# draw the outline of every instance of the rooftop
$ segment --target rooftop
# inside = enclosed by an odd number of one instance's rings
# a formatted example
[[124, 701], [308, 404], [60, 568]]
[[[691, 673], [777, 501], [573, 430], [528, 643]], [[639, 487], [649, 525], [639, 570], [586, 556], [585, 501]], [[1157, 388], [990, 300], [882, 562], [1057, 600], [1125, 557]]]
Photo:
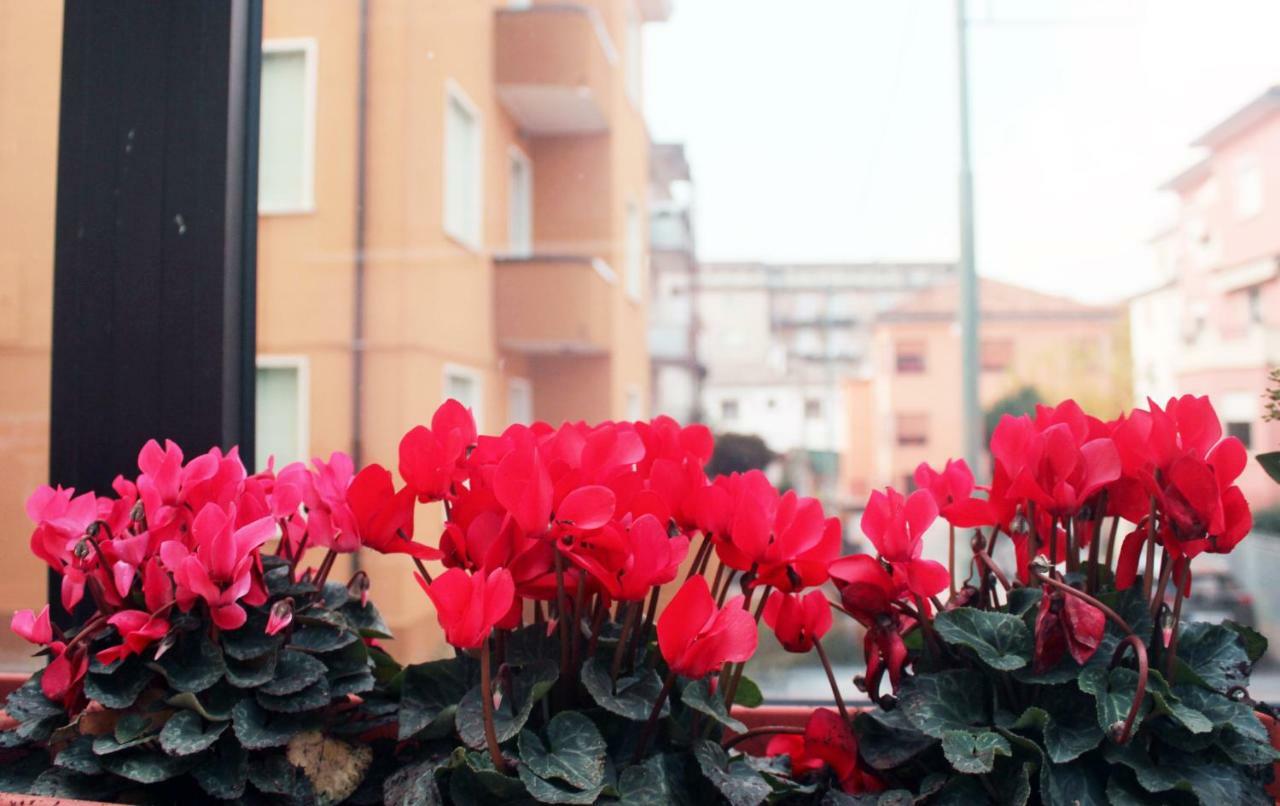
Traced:
[[[1115, 316], [1118, 310], [1109, 306], [1095, 306], [987, 278], [980, 278], [979, 291], [979, 303], [983, 317], [1000, 319], [1049, 318], [1105, 318]], [[885, 321], [948, 320], [955, 318], [959, 305], [959, 291], [958, 280], [952, 279], [919, 291], [879, 317]]]

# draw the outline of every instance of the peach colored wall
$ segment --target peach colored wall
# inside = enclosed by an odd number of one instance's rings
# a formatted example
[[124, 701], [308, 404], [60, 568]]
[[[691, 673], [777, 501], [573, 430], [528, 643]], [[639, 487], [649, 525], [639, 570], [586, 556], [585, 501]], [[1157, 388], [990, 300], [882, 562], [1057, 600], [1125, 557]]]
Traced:
[[[26, 551], [30, 527], [23, 505], [33, 488], [47, 481], [47, 465], [50, 389], [49, 385], [58, 108], [61, 53], [61, 3], [4, 3], [0, 5], [0, 185], [0, 321], [0, 367], [3, 371], [4, 391], [0, 396], [0, 452], [5, 462], [4, 480], [0, 485], [0, 524], [5, 572], [0, 587], [0, 618], [7, 625], [9, 610], [40, 605], [46, 593], [44, 566]], [[31, 647], [14, 647], [21, 658]], [[7, 636], [0, 645], [9, 650]]]

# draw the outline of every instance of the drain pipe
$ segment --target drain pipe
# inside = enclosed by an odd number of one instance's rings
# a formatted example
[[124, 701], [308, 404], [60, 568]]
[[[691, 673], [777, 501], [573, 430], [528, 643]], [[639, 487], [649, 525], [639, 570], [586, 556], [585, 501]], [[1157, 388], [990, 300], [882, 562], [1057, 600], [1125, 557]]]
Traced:
[[[363, 432], [364, 408], [363, 393], [365, 338], [365, 306], [368, 168], [367, 163], [369, 64], [369, 0], [358, 0], [358, 42], [356, 130], [356, 167], [353, 281], [353, 308], [351, 398], [351, 455], [356, 468], [363, 464]], [[360, 556], [358, 551], [352, 554], [353, 571], [360, 570]]]

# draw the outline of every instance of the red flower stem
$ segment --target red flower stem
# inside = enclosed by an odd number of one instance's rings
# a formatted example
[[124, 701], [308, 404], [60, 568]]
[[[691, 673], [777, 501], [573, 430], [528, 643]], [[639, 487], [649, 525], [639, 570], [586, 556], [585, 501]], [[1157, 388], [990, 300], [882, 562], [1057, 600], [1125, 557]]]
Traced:
[[1151, 600], [1155, 560], [1155, 525], [1156, 505], [1155, 496], [1150, 496], [1150, 509], [1148, 523], [1148, 531], [1146, 551], [1146, 562], [1143, 586], [1144, 600]]
[[843, 720], [848, 724], [851, 720], [844, 700], [840, 692], [831, 663], [819, 638], [816, 635], [813, 639], [813, 645], [824, 668], [837, 706]]
[[716, 598], [721, 586], [726, 568], [726, 566], [722, 561], [720, 563], [710, 588], [713, 598]]
[[595, 656], [601, 631], [605, 617], [608, 615], [609, 609], [605, 602], [605, 597], [601, 595], [597, 597], [590, 630], [591, 636], [585, 656], [589, 659]]
[[762, 726], [754, 728], [733, 736], [725, 740], [722, 745], [723, 749], [727, 751], [741, 743], [760, 736], [784, 734], [793, 735], [804, 735], [805, 728], [797, 726]]
[[1149, 673], [1146, 647], [1138, 636], [1130, 632], [1116, 648], [1108, 668], [1113, 668], [1123, 655], [1127, 646], [1133, 647], [1138, 666], [1138, 679], [1134, 699], [1126, 718], [1118, 734], [1112, 737], [1117, 743], [1122, 745], [1127, 744], [1131, 737], [1133, 726], [1145, 696]]
[[571, 637], [572, 635], [572, 668], [579, 668], [581, 664], [583, 635], [581, 622], [586, 611], [586, 571], [579, 567], [578, 582], [576, 592]]
[[711, 541], [709, 533], [702, 533], [702, 541], [688, 569], [684, 581], [688, 581], [700, 568], [707, 552], [711, 551]]
[[1165, 676], [1167, 680], [1173, 680], [1180, 632], [1180, 622], [1181, 610], [1184, 598], [1184, 592], [1186, 576], [1188, 572], [1189, 560], [1183, 559], [1175, 561], [1181, 572], [1182, 582], [1175, 581], [1177, 591], [1172, 616], [1172, 632], [1164, 660], [1165, 666]]
[[303, 556], [310, 534], [307, 530], [303, 535], [296, 550], [292, 552], [290, 560], [290, 577], [291, 581], [296, 581], [296, 569]]
[[547, 620], [540, 600], [535, 600], [533, 603], [533, 616], [534, 624], [543, 624]]
[[956, 593], [955, 575], [956, 561], [956, 532], [954, 524], [949, 524], [948, 568], [949, 574], [949, 595], [954, 597]]
[[717, 598], [717, 607], [722, 608], [729, 592], [732, 588], [732, 584], [737, 574], [737, 570], [730, 568], [723, 586]]
[[106, 614], [98, 613], [82, 626], [75, 636], [67, 643], [64, 649], [64, 654], [77, 644], [90, 637], [90, 635], [104, 624], [108, 618]]
[[501, 753], [497, 738], [494, 720], [494, 710], [491, 671], [491, 661], [488, 638], [481, 647], [481, 676], [482, 710], [485, 738], [488, 752], [496, 770], [500, 773], [505, 773], [507, 769], [507, 764]]
[[1006, 591], [1010, 590], [1011, 586], [1010, 582], [988, 553], [984, 550], [980, 549], [974, 549], [974, 555], [982, 566], [984, 570], [983, 576], [985, 580], [987, 572], [995, 576], [997, 580]]
[[1157, 587], [1150, 604], [1150, 611], [1153, 622], [1158, 618], [1161, 607], [1164, 603], [1164, 595], [1174, 563], [1170, 563], [1168, 551], [1162, 549], [1162, 555]]
[[1066, 537], [1065, 550], [1066, 554], [1065, 559], [1066, 568], [1068, 572], [1075, 572], [1079, 570], [1079, 559], [1078, 552], [1079, 548], [1077, 544], [1075, 521], [1074, 517], [1064, 517], [1062, 521]]
[[1099, 585], [1099, 571], [1098, 567], [1102, 530], [1108, 498], [1105, 490], [1101, 495], [1098, 504], [1097, 515], [1089, 548], [1088, 559], [1087, 592], [1096, 593]]
[[1027, 508], [1029, 549], [1028, 555], [1032, 563], [1039, 552], [1039, 542], [1035, 502], [1028, 502]]
[[1106, 567], [1113, 568], [1116, 537], [1121, 519], [1119, 516], [1115, 516], [1112, 521], [1107, 548], [1106, 563]]
[[1067, 594], [1080, 599], [1097, 608], [1119, 626], [1129, 636], [1135, 636], [1132, 628], [1119, 614], [1096, 598], [1065, 583], [1032, 569], [1031, 574], [1037, 581], [1055, 588]]
[[335, 549], [329, 548], [318, 571], [315, 583], [318, 591], [323, 591], [328, 576], [336, 560], [337, 553]]
[[[724, 692], [726, 711], [731, 711], [735, 699], [737, 690], [745, 669], [746, 660], [737, 664], [733, 671], [727, 687]], [[766, 586], [754, 614], [755, 623], [759, 625], [763, 610], [769, 597], [770, 587]], [[749, 608], [750, 602], [749, 598], [744, 604], [744, 609]], [[753, 588], [748, 595], [754, 592]]]
[[417, 557], [413, 557], [413, 561], [424, 580], [428, 584], [432, 584], [432, 576], [421, 559]]
[[638, 602], [628, 601], [625, 606], [621, 622], [621, 632], [613, 657], [610, 676], [616, 692], [616, 682], [620, 672], [626, 646], [627, 648], [638, 610]]
[[676, 673], [672, 669], [665, 677], [662, 688], [654, 704], [631, 759], [632, 764], [638, 763], [644, 756], [656, 727], [661, 714], [661, 710], [670, 694], [676, 680]]
[[1059, 561], [1056, 550], [1057, 546], [1057, 518], [1051, 515], [1049, 523], [1048, 548], [1048, 557], [1050, 566], [1056, 567]]
[[557, 624], [560, 640], [560, 669], [557, 687], [562, 698], [567, 696], [569, 680], [571, 657], [570, 636], [568, 631], [570, 616], [568, 612], [568, 601], [564, 581], [564, 559], [557, 545], [554, 552], [557, 593]]

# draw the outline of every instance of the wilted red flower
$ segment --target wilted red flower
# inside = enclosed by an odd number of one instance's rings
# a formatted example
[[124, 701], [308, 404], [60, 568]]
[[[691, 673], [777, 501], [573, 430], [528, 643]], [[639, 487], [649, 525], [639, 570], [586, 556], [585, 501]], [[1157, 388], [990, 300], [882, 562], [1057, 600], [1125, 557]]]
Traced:
[[1075, 596], [1068, 595], [1045, 584], [1036, 621], [1033, 670], [1038, 674], [1053, 668], [1060, 662], [1064, 654], [1069, 652], [1076, 663], [1082, 665], [1088, 661], [1098, 649], [1105, 629], [1105, 615], [1096, 607]]
[[907, 588], [917, 596], [926, 597], [937, 594], [950, 585], [950, 575], [945, 565], [932, 560], [922, 559], [923, 536], [938, 516], [937, 504], [929, 492], [919, 489], [906, 498], [890, 487], [884, 492], [877, 490], [872, 492], [861, 520], [861, 529], [875, 547], [881, 557], [893, 567], [895, 576], [900, 575]]
[[789, 652], [802, 653], [810, 651], [816, 639], [820, 639], [830, 629], [832, 622], [830, 605], [823, 591], [815, 590], [803, 596], [775, 590], [767, 600], [763, 614], [764, 621], [773, 630], [780, 644]]
[[857, 742], [850, 726], [835, 712], [825, 707], [814, 710], [806, 724], [803, 736], [779, 735], [770, 740], [765, 753], [771, 756], [784, 754], [790, 755], [792, 774], [798, 777], [820, 770], [824, 765], [829, 767], [844, 792], [852, 794], [878, 792], [884, 789], [884, 784], [872, 774], [862, 769], [859, 763]]
[[514, 601], [515, 587], [511, 574], [505, 568], [471, 575], [458, 568], [451, 568], [429, 584], [419, 573], [415, 577], [434, 605], [439, 623], [444, 631], [447, 642], [460, 649], [475, 649], [482, 646], [495, 626], [506, 616]]
[[745, 662], [754, 654], [758, 641], [755, 621], [744, 607], [744, 596], [735, 597], [718, 610], [705, 578], [697, 574], [687, 580], [658, 618], [657, 627], [659, 647], [671, 670], [684, 677], [697, 679], [719, 669], [724, 662]]
[[135, 654], [141, 654], [146, 648], [166, 635], [170, 626], [169, 622], [163, 617], [138, 610], [125, 610], [113, 614], [106, 622], [116, 628], [122, 640], [122, 644], [99, 651], [95, 656], [100, 663], [107, 665]]

